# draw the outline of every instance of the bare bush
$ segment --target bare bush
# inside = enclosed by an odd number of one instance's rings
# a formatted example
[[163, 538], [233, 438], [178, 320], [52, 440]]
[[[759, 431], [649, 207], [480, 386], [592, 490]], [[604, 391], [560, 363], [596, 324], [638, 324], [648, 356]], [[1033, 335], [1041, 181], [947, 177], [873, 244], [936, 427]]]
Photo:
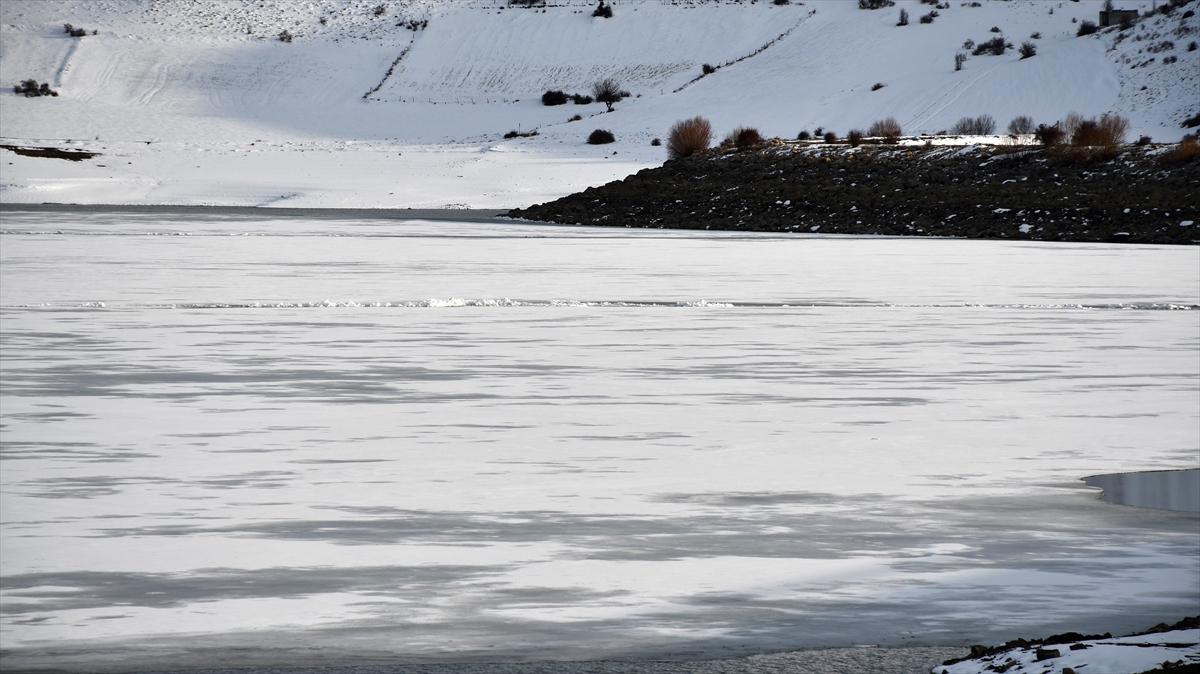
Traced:
[[890, 140], [893, 141], [899, 137], [902, 133], [901, 127], [895, 118], [890, 117], [885, 119], [875, 121], [868, 129], [867, 134], [872, 137], [882, 137], [886, 142]]
[[1061, 143], [1064, 135], [1059, 123], [1052, 125], [1040, 124], [1035, 131], [1035, 138], [1042, 144], [1048, 148], [1051, 148]]
[[599, 0], [598, 7], [593, 11], [592, 16], [599, 18], [612, 18], [613, 14], [611, 7], [605, 4], [605, 0]]
[[852, 147], [856, 147], [860, 145], [865, 133], [859, 129], [852, 129], [847, 134], [847, 139]]
[[1092, 147], [1113, 148], [1124, 144], [1129, 126], [1129, 120], [1116, 114], [1104, 114], [1098, 119], [1083, 120], [1074, 129], [1071, 136], [1071, 145], [1078, 147]]
[[1077, 37], [1082, 36], [1089, 35], [1097, 32], [1100, 29], [1096, 23], [1089, 20], [1085, 20], [1080, 23], [1076, 33]]
[[1077, 112], [1071, 111], [1057, 124], [1062, 130], [1064, 140], [1069, 140], [1073, 137], [1078, 126], [1084, 121], [1084, 117]]
[[933, 23], [934, 19], [938, 17], [940, 13], [935, 10], [921, 16], [919, 20], [920, 24], [929, 24]]
[[967, 60], [967, 54], [960, 52], [955, 54], [955, 71], [961, 71], [963, 63]]
[[1037, 51], [1036, 45], [1029, 41], [1024, 41], [1019, 49], [1019, 51], [1022, 60], [1036, 55]]
[[996, 126], [995, 120], [989, 115], [984, 114], [975, 118], [967, 117], [962, 118], [951, 128], [951, 133], [955, 135], [990, 135], [994, 133]]
[[837, 142], [837, 137], [836, 133], [832, 131], [827, 131], [829, 132], [824, 133], [823, 138], [826, 143], [833, 143]]
[[909, 23], [909, 16], [907, 10], [901, 8], [899, 15], [897, 26], [907, 26]]
[[670, 129], [668, 133], [667, 150], [669, 159], [679, 159], [707, 149], [713, 137], [713, 132], [710, 122], [705, 118], [698, 116], [691, 119], [676, 122]]
[[1035, 128], [1032, 117], [1021, 115], [1011, 120], [1007, 128], [1008, 132], [1012, 134], [1022, 135], [1034, 133]]
[[614, 78], [606, 78], [593, 84], [592, 91], [595, 100], [604, 103], [607, 107], [607, 111], [612, 111], [614, 103], [619, 102], [622, 98], [622, 91], [619, 83]]
[[894, 0], [858, 0], [858, 7], [861, 9], [868, 9], [872, 10], [894, 6]]

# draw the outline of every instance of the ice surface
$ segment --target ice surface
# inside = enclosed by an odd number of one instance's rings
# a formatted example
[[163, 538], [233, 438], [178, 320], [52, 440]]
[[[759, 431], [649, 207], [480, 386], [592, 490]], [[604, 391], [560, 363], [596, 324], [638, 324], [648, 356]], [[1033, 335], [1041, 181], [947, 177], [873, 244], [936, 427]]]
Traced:
[[505, 223], [5, 210], [0, 238], [2, 610], [6, 662], [67, 665], [102, 660], [178, 666], [213, 661], [266, 664], [628, 657], [693, 657], [829, 646], [987, 643], [1064, 631], [1126, 633], [1195, 612], [1200, 566], [1195, 514], [1106, 505], [1079, 478], [1100, 473], [1197, 467], [1200, 263], [1190, 248], [594, 229]]

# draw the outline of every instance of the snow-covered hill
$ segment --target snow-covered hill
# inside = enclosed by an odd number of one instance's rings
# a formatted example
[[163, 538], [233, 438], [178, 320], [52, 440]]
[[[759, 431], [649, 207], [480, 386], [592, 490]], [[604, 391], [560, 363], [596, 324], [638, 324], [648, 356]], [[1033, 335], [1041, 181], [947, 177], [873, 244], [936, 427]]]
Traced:
[[[1199, 1], [1140, 21], [1132, 29], [1075, 37], [1081, 20], [1096, 20], [1101, 1], [989, 0], [932, 5], [908, 0], [880, 10], [861, 10], [853, 0], [792, 2], [614, 1], [612, 19], [594, 18], [590, 1], [562, 0], [531, 8], [510, 8], [505, 0], [335, 0], [287, 1], [93, 0], [86, 2], [6, 0], [0, 6], [0, 143], [85, 148], [102, 155], [81, 163], [3, 154], [0, 200], [7, 202], [184, 203], [361, 207], [523, 206], [611, 180], [664, 160], [663, 149], [649, 144], [679, 118], [704, 114], [722, 134], [737, 125], [757, 126], [765, 135], [787, 137], [820, 126], [840, 133], [892, 115], [910, 132], [945, 131], [961, 117], [991, 114], [1002, 128], [1017, 114], [1051, 123], [1073, 110], [1089, 116], [1113, 111], [1131, 118], [1131, 134], [1172, 142], [1184, 134], [1179, 122], [1200, 111], [1200, 51], [1187, 51], [1200, 37]], [[607, 114], [602, 104], [545, 107], [539, 98], [547, 88], [587, 94], [592, 81], [613, 76], [633, 95]], [[1035, 57], [974, 55], [963, 44], [997, 38], [1036, 45]], [[50, 83], [58, 98], [26, 98], [11, 93], [11, 86], [27, 78]], [[589, 146], [584, 139], [595, 128], [613, 131], [615, 145]], [[95, 32], [79, 39], [64, 34], [64, 22]], [[538, 129], [535, 137], [504, 139], [506, 131]], [[970, 55], [960, 71], [953, 66], [959, 52]], [[909, 25], [896, 26], [900, 9], [910, 15]], [[1148, 12], [1155, 0], [1130, 4]], [[698, 80], [706, 63], [718, 69]], [[936, 10], [932, 24], [918, 18]]]

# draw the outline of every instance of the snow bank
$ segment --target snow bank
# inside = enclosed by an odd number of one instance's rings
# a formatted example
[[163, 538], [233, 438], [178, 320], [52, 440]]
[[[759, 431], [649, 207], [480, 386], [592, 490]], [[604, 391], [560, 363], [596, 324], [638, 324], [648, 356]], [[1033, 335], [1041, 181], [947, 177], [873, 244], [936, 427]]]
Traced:
[[[75, 166], [52, 160], [19, 161], [5, 151], [0, 201], [15, 202], [151, 203], [360, 207], [523, 206], [627, 175], [664, 159], [663, 149], [649, 145], [678, 119], [703, 113], [721, 133], [743, 123], [784, 138], [820, 126], [841, 133], [893, 115], [909, 133], [945, 131], [960, 117], [990, 114], [1003, 126], [1018, 114], [1050, 123], [1073, 109], [1087, 115], [1114, 112], [1131, 117], [1132, 133], [1170, 142], [1181, 136], [1180, 121], [1194, 113], [1200, 63], [1184, 51], [1200, 19], [1155, 15], [1128, 32], [1076, 37], [1077, 21], [1096, 18], [1100, 0], [1055, 4], [1025, 0], [984, 2], [977, 8], [954, 3], [929, 25], [914, 20], [930, 6], [904, 0], [891, 9], [864, 12], [848, 1], [799, 4], [622, 2], [611, 20], [590, 17], [591, 3], [573, 0], [538, 9], [510, 9], [500, 2], [322, 0], [310, 2], [134, 2], [130, 0], [60, 3], [13, 0], [0, 7], [0, 69], [5, 87], [27, 78], [50, 82], [62, 95], [52, 99], [0, 95], [4, 142], [95, 149], [106, 156]], [[601, 104], [542, 107], [539, 95], [549, 88], [586, 93], [591, 82], [614, 76], [633, 94], [608, 115]], [[959, 72], [952, 65], [965, 40], [989, 40], [993, 25], [1012, 43], [1035, 42], [1038, 55], [971, 56]], [[614, 145], [589, 146], [583, 141], [594, 128], [610, 129], [618, 138]], [[66, 21], [98, 33], [73, 39], [61, 31]], [[537, 137], [505, 140], [503, 134], [514, 129], [540, 129]], [[904, 8], [915, 18], [908, 26], [896, 27], [896, 10]], [[283, 29], [295, 37], [290, 44], [276, 39]], [[718, 68], [701, 78], [703, 64]]]

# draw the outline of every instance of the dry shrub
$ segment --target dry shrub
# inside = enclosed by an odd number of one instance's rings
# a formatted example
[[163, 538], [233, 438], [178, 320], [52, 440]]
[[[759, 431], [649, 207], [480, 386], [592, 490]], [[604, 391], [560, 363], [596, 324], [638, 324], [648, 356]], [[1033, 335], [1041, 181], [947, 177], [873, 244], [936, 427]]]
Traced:
[[744, 149], [756, 146], [763, 142], [763, 138], [757, 129], [752, 127], [737, 127], [726, 136], [721, 145], [731, 145], [740, 149]]
[[1035, 138], [1042, 144], [1048, 148], [1053, 147], [1061, 143], [1064, 136], [1060, 123], [1052, 125], [1040, 124], [1034, 132]]
[[1114, 148], [1124, 143], [1129, 125], [1129, 119], [1113, 114], [1104, 114], [1099, 119], [1081, 120], [1075, 126], [1071, 135], [1071, 145], [1078, 147], [1093, 147]]
[[847, 134], [847, 139], [852, 147], [858, 147], [860, 144], [864, 136], [864, 132], [858, 129], [852, 129]]
[[1077, 112], [1071, 111], [1058, 124], [1065, 138], [1069, 140], [1074, 136], [1075, 131], [1079, 125], [1083, 122], [1085, 118]]
[[679, 121], [672, 126], [669, 131], [667, 144], [668, 158], [673, 159], [679, 159], [704, 150], [708, 148], [713, 136], [712, 128], [710, 122], [702, 117], [698, 116], [691, 119]]
[[879, 137], [883, 138], [885, 142], [893, 142], [903, 133], [900, 125], [893, 116], [885, 119], [874, 122], [867, 131], [867, 135], [873, 137]]
[[1200, 157], [1200, 143], [1194, 135], [1186, 135], [1176, 146], [1176, 147], [1162, 156], [1163, 161], [1176, 162], [1194, 160]]

